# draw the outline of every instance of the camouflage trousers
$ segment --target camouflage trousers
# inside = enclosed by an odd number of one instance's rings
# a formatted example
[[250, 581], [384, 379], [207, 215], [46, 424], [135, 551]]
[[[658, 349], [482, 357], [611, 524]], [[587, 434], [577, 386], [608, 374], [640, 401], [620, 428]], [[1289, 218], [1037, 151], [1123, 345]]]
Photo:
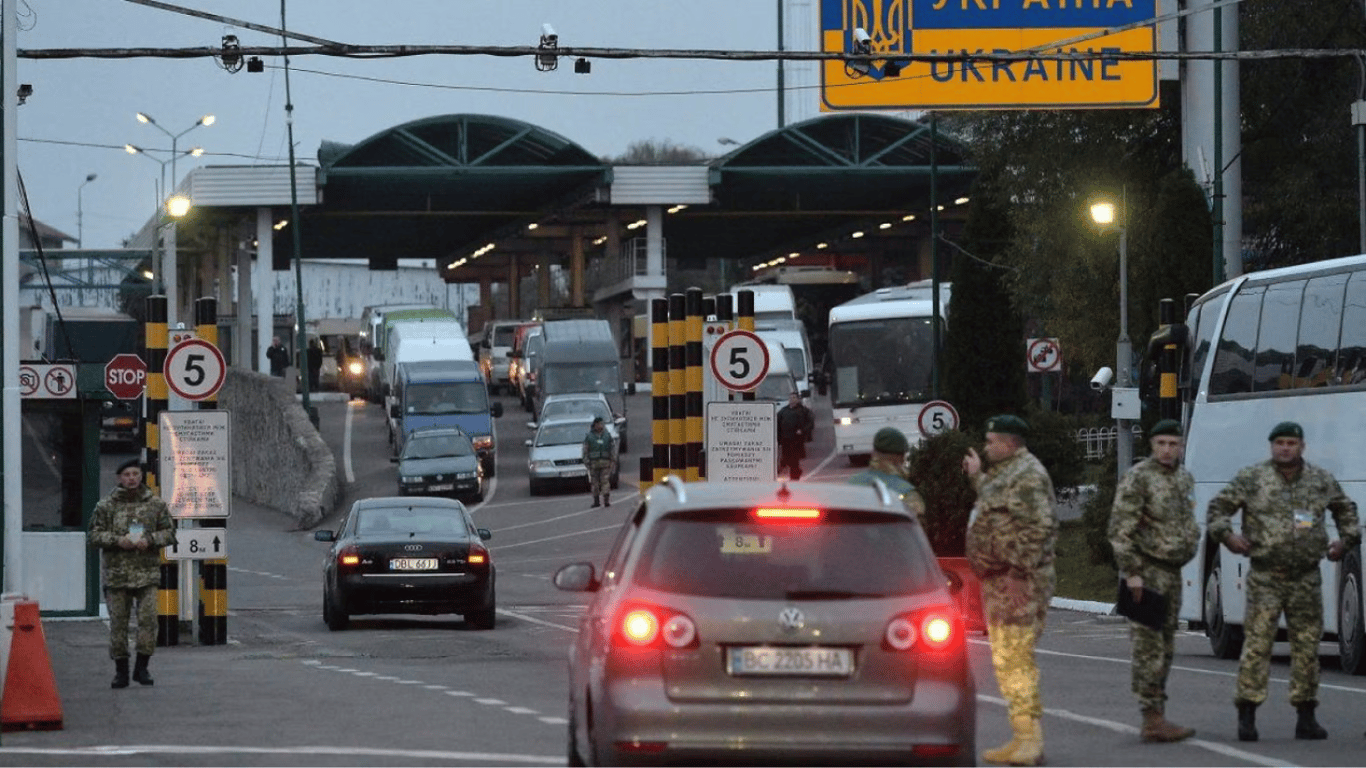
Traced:
[[1042, 717], [1042, 706], [1039, 686], [1040, 677], [1034, 654], [1035, 646], [1044, 628], [1043, 621], [1028, 625], [1002, 624], [988, 623], [992, 663], [1000, 691], [1008, 706], [1008, 714], [1011, 719], [1026, 717], [1036, 719]]
[[1181, 602], [1182, 581], [1180, 571], [1148, 566], [1135, 574], [1143, 578], [1145, 586], [1163, 594], [1168, 599], [1165, 621], [1161, 629], [1153, 629], [1136, 622], [1130, 621], [1132, 647], [1132, 691], [1138, 699], [1142, 710], [1163, 710], [1167, 699], [1165, 688], [1174, 656], [1174, 644]]
[[591, 493], [596, 498], [610, 493], [610, 481], [613, 462], [605, 459], [591, 459], [586, 462]]
[[1281, 614], [1285, 615], [1291, 657], [1290, 702], [1294, 705], [1316, 702], [1320, 678], [1318, 651], [1323, 631], [1321, 572], [1316, 568], [1302, 574], [1290, 574], [1253, 567], [1246, 578], [1247, 596], [1244, 626], [1245, 637], [1237, 679], [1235, 700], [1261, 704], [1267, 698], [1270, 658]]
[[137, 625], [135, 647], [138, 654], [152, 655], [155, 649], [158, 632], [158, 586], [154, 584], [143, 587], [119, 588], [105, 587], [105, 595], [110, 623], [110, 646], [109, 651], [111, 659], [125, 659], [129, 657], [129, 621], [135, 602]]

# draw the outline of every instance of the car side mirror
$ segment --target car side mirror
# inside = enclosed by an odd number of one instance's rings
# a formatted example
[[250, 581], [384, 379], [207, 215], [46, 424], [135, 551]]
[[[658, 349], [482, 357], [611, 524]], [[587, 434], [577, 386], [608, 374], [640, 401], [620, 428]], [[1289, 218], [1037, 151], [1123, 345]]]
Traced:
[[524, 445], [527, 447], [532, 447], [534, 441], [530, 439], [524, 441]]
[[323, 542], [331, 542], [335, 540], [335, 533], [331, 530], [319, 530], [314, 532], [314, 539]]
[[477, 533], [481, 539], [486, 541], [491, 539], [493, 535], [489, 529], [485, 528], [477, 528]]
[[588, 592], [597, 591], [600, 584], [595, 576], [593, 564], [581, 562], [563, 566], [554, 575], [553, 582], [556, 587], [564, 591], [581, 592]]

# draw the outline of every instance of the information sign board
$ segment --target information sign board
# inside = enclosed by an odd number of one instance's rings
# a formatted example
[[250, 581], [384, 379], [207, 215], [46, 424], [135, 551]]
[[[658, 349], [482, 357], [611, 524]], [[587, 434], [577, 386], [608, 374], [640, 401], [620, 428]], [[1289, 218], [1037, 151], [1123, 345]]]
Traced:
[[706, 404], [705, 455], [708, 482], [774, 481], [777, 473], [776, 403], [760, 401], [725, 402], [717, 401]]
[[230, 412], [222, 410], [195, 410], [191, 411], [162, 411], [158, 417], [160, 440], [160, 492], [174, 518], [228, 518], [230, 513], [231, 489]]

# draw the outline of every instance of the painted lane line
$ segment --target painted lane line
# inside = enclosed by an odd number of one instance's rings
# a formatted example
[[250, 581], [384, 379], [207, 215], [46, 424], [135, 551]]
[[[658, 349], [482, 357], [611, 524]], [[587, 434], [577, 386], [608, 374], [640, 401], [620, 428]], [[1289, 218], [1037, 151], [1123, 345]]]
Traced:
[[[471, 762], [477, 765], [496, 762], [517, 765], [565, 765], [564, 755], [554, 756], [500, 753], [388, 749], [356, 747], [331, 747], [314, 745], [294, 747], [205, 746], [197, 745], [105, 745], [70, 748], [44, 748], [0, 747], [0, 755], [30, 755], [94, 757], [142, 755], [276, 755], [396, 758], [405, 763], [409, 760], [452, 761]], [[86, 762], [80, 759], [71, 762], [78, 764]]]
[[348, 484], [353, 484], [355, 480], [352, 464], [352, 439], [353, 409], [348, 401], [348, 406], [345, 410], [342, 458], [345, 481]]

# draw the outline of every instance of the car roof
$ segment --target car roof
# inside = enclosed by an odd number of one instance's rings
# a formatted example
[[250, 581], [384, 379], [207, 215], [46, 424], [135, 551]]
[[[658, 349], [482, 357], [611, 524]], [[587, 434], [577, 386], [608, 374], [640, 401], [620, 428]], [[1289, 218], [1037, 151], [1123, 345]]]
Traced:
[[647, 520], [680, 511], [715, 508], [736, 508], [738, 499], [743, 499], [742, 506], [774, 506], [852, 509], [886, 514], [890, 516], [917, 520], [902, 503], [897, 495], [885, 487], [843, 483], [811, 482], [789, 483], [785, 481], [761, 482], [749, 481], [720, 483], [696, 482], [687, 483], [672, 475], [650, 488], [646, 495]]
[[386, 496], [361, 499], [354, 502], [352, 509], [357, 510], [380, 508], [440, 508], [465, 510], [464, 504], [456, 500], [440, 497], [414, 496]]

